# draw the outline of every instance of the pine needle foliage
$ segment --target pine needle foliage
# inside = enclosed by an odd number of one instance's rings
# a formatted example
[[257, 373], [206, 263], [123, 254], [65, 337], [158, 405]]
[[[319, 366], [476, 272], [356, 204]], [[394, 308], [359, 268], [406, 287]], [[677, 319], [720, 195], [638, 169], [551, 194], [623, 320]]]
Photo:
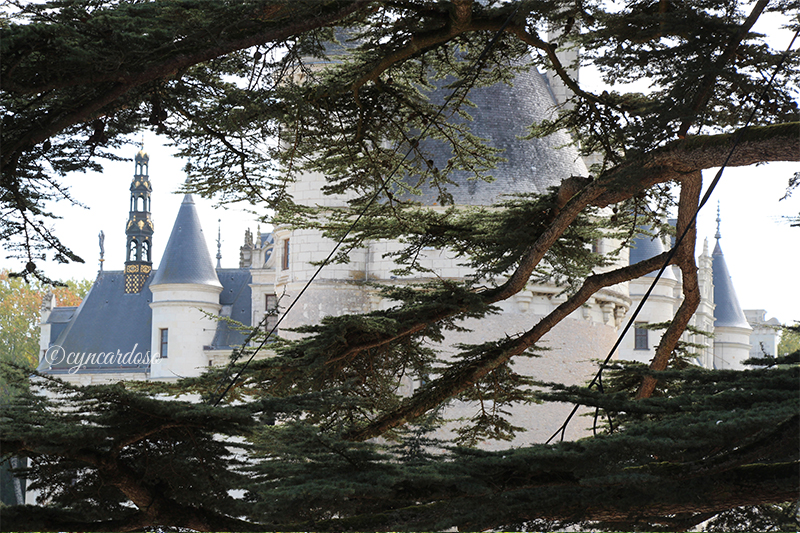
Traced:
[[[660, 219], [667, 208], [677, 207], [679, 230], [697, 208], [701, 169], [798, 160], [800, 57], [774, 49], [751, 28], [761, 15], [772, 12], [797, 31], [797, 0], [634, 1], [623, 4], [594, 1], [524, 0], [510, 2], [325, 0], [160, 0], [6, 2], [1, 20], [0, 106], [3, 110], [0, 239], [19, 263], [18, 275], [47, 279], [38, 264], [43, 253], [62, 261], [82, 261], [58, 240], [47, 204], [53, 200], [71, 201], [67, 187], [72, 172], [96, 170], [144, 128], [166, 136], [187, 159], [188, 191], [223, 201], [249, 201], [272, 222], [318, 231], [343, 243], [337, 261], [370, 241], [392, 239], [403, 245], [392, 257], [402, 275], [429, 274], [417, 258], [428, 248], [451, 250], [475, 277], [370, 288], [391, 307], [362, 315], [330, 317], [294, 332], [301, 340], [272, 339], [256, 354], [264, 334], [256, 330], [227, 366], [178, 383], [75, 386], [4, 363], [4, 378], [22, 391], [2, 408], [2, 453], [31, 461], [24, 475], [43, 492], [41, 505], [3, 508], [3, 529], [95, 531], [176, 528], [203, 530], [420, 530], [584, 527], [598, 529], [688, 529], [723, 512], [759, 523], [768, 511], [731, 511], [745, 506], [781, 504], [798, 499], [798, 359], [776, 359], [774, 367], [738, 372], [709, 372], [669, 360], [660, 367], [610, 366], [603, 390], [554, 386], [542, 393], [535, 377], [514, 372], [519, 357], [549, 356], [539, 348], [541, 337], [602, 290], [659, 269], [662, 257], [623, 267], [591, 249], [598, 237], [617, 239], [623, 252], [644, 224], [663, 237], [670, 231]], [[514, 83], [514, 74], [533, 68], [547, 71], [575, 95], [549, 119], [529, 126], [530, 139], [566, 130], [581, 153], [601, 156], [589, 176], [558, 176], [562, 185], [539, 195], [506, 196], [493, 206], [463, 208], [454, 204], [457, 182], [492, 181], [507, 154], [473, 131], [471, 88]], [[506, 416], [513, 406], [535, 401], [563, 401], [610, 413], [612, 422], [591, 439], [489, 452], [432, 439], [445, 404], [460, 398], [479, 406], [459, 432], [462, 445], [509, 438], [522, 429]], [[437, 344], [467, 319], [482, 319], [533, 282], [545, 280], [562, 291], [563, 302], [523, 333], [444, 353]], [[290, 193], [297, 177], [310, 171], [323, 174], [335, 207], [298, 205]], [[612, 88], [596, 94], [580, 84], [557, 52], [577, 48]], [[673, 257], [686, 282], [696, 280], [693, 242], [686, 242]], [[686, 291], [685, 303], [665, 335], [691, 315], [693, 292]], [[632, 389], [655, 378], [660, 385], [636, 399]], [[627, 91], [620, 83], [648, 82], [650, 91]], [[422, 207], [422, 192], [432, 190], [436, 206]], [[665, 355], [679, 348], [680, 330]], [[774, 71], [776, 81], [757, 99]]]

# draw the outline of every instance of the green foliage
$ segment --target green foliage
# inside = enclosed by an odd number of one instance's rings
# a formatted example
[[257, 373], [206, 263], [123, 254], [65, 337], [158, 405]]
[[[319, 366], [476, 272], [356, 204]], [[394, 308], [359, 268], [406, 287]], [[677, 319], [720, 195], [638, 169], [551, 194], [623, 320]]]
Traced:
[[[533, 378], [515, 373], [514, 357], [537, 355], [539, 339], [598, 290], [639, 276], [591, 250], [600, 235], [627, 246], [644, 223], [663, 236], [670, 230], [658, 220], [674, 203], [671, 186], [726, 160], [732, 136], [758, 104], [751, 97], [781, 57], [750, 30], [745, 6], [731, 0], [611, 3], [558, 1], [454, 2], [337, 0], [159, 1], [55, 0], [8, 5], [3, 21], [0, 107], [4, 111], [0, 236], [27, 278], [46, 279], [36, 264], [42, 254], [79, 261], [49, 230], [47, 202], [68, 197], [62, 184], [71, 172], [94, 170], [134, 133], [148, 127], [168, 137], [188, 160], [189, 190], [225, 201], [246, 200], [285, 223], [345, 240], [337, 260], [370, 241], [392, 239], [405, 246], [392, 256], [403, 275], [428, 275], [418, 258], [427, 248], [448, 249], [476, 274], [471, 279], [370, 287], [393, 307], [357, 316], [329, 317], [298, 330], [301, 341], [275, 340], [259, 355], [250, 344], [237, 351], [230, 365], [181, 382], [78, 387], [38, 375], [31, 390], [22, 360], [30, 351], [30, 323], [3, 369], [7, 383], [21, 391], [2, 406], [3, 454], [29, 457], [32, 486], [41, 488], [49, 506], [3, 508], [3, 527], [48, 530], [135, 530], [160, 527], [218, 530], [502, 529], [576, 524], [596, 529], [687, 528], [742, 504], [773, 504], [797, 498], [798, 372], [797, 359], [770, 360], [778, 366], [743, 372], [710, 372], [674, 362], [670, 370], [657, 374], [660, 386], [649, 399], [632, 400], [631, 389], [652, 371], [641, 366], [614, 365], [605, 379], [605, 393], [575, 387], [537, 393]], [[456, 180], [492, 180], [498, 162], [509, 155], [471, 129], [469, 88], [513, 82], [514, 73], [534, 67], [558, 74], [576, 95], [552, 120], [530, 125], [531, 138], [566, 129], [583, 153], [603, 156], [589, 177], [557, 176], [563, 185], [542, 195], [509, 196], [494, 206], [463, 208], [452, 205]], [[542, 400], [568, 402], [605, 411], [612, 422], [592, 439], [489, 453], [434, 440], [445, 403], [460, 397], [479, 407], [455, 432], [464, 444], [511, 438], [518, 429], [506, 415], [512, 406]], [[543, 281], [562, 289], [567, 300], [521, 335], [463, 347], [447, 359], [435, 346], [467, 318], [481, 319], [531, 282]], [[753, 147], [731, 165], [797, 158], [799, 56], [791, 55], [743, 138]], [[577, 46], [608, 83], [649, 82], [653, 91], [589, 93], [568, 75], [555, 52]], [[296, 205], [290, 193], [297, 177], [311, 171], [326, 177], [324, 192], [340, 197], [324, 207]], [[796, 28], [797, 1], [779, 0], [768, 5]], [[425, 209], [415, 199], [432, 188], [437, 206]], [[218, 406], [214, 402], [247, 363], [247, 370]], [[404, 380], [418, 385], [411, 396], [402, 394]], [[691, 212], [697, 205], [682, 199], [678, 212]], [[446, 162], [433, 159], [442, 150], [453, 154]], [[207, 403], [188, 403], [187, 395], [201, 396]]]
[[[616, 530], [636, 527], [665, 528], [690, 527], [706, 519], [706, 513], [685, 511], [703, 501], [706, 509], [726, 509], [726, 491], [758, 495], [767, 492], [789, 500], [799, 482], [796, 443], [800, 428], [798, 390], [800, 365], [779, 359], [772, 366], [745, 372], [692, 369], [666, 371], [664, 378], [681, 383], [680, 393], [636, 401], [621, 393], [601, 394], [576, 387], [539, 394], [543, 399], [576, 402], [609, 410], [617, 421], [614, 430], [585, 440], [491, 452], [443, 447], [426, 437], [435, 426], [425, 424], [402, 434], [396, 444], [378, 442], [358, 443], [342, 438], [347, 421], [319, 425], [306, 415], [340, 402], [335, 394], [300, 394], [281, 398], [268, 395], [246, 405], [213, 407], [180, 401], [164, 402], [117, 385], [78, 388], [42, 377], [37, 387], [67, 398], [71, 409], [64, 413], [57, 402], [33, 391], [3, 408], [5, 453], [27, 453], [33, 460], [30, 476], [60, 506], [50, 509], [65, 518], [80, 512], [88, 523], [107, 524], [149, 512], [123, 506], [124, 494], [159, 492], [159, 504], [167, 503], [182, 512], [206, 513], [211, 525], [288, 530], [445, 529], [521, 528], [530, 523], [579, 521], [581, 528]], [[19, 510], [12, 508], [3, 519], [20, 520]], [[5, 365], [4, 372], [21, 379], [19, 371]], [[231, 499], [232, 490], [245, 490], [243, 499]], [[602, 513], [584, 514], [596, 505], [604, 509]], [[262, 423], [268, 412], [275, 425]]]
[[780, 341], [777, 350], [779, 355], [788, 355], [796, 352], [800, 350], [800, 325], [796, 325], [792, 326], [787, 326], [783, 328]]
[[769, 505], [750, 507], [742, 507], [721, 513], [715, 517], [704, 527], [704, 531], [715, 532], [758, 531], [762, 532], [775, 531], [800, 531], [800, 516], [797, 502], [788, 502], [783, 504]]
[[[243, 435], [253, 423], [248, 411], [237, 407], [219, 408], [183, 401], [163, 401], [151, 396], [127, 390], [124, 384], [77, 387], [52, 378], [39, 375], [33, 388], [13, 397], [2, 406], [3, 427], [3, 456], [16, 455], [29, 456], [31, 463], [25, 475], [33, 481], [28, 488], [40, 491], [41, 502], [47, 502], [52, 512], [67, 518], [80, 516], [83, 521], [113, 524], [132, 515], [130, 501], [141, 504], [156, 491], [165, 494], [176, 507], [202, 508], [207, 512], [238, 509], [241, 504], [227, 492], [247, 485], [247, 478], [237, 471], [246, 443], [225, 440]], [[3, 362], [1, 370], [5, 379], [14, 383], [26, 383], [30, 371]], [[128, 490], [136, 483], [143, 485], [146, 489]], [[34, 510], [31, 518], [35, 521], [42, 513]], [[15, 517], [14, 510], [8, 517], [4, 510], [4, 520]]]
[[[8, 362], [33, 368], [39, 363], [40, 311], [43, 300], [50, 289], [35, 278], [29, 283], [20, 277], [10, 277], [8, 271], [4, 270], [0, 272], [0, 361]], [[60, 306], [78, 306], [91, 287], [91, 280], [69, 280], [60, 287], [52, 287], [52, 293]], [[0, 398], [4, 398], [9, 393], [4, 382], [0, 380]]]

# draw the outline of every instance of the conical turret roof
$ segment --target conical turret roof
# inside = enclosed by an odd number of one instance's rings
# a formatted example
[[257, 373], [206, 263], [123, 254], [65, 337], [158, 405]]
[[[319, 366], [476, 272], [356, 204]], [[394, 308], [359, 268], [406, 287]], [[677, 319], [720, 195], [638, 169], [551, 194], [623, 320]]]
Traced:
[[[633, 265], [661, 254], [666, 250], [661, 239], [657, 236], [651, 236], [646, 234], [649, 228], [639, 227], [642, 232], [638, 233], [632, 244], [629, 254], [629, 264]], [[676, 280], [672, 267], [667, 267], [662, 275], [662, 279], [669, 279]], [[656, 277], [658, 269], [645, 275], [647, 277]]]
[[716, 245], [712, 255], [712, 268], [714, 288], [715, 318], [714, 327], [730, 327], [751, 328], [740, 305], [729, 273], [728, 268], [717, 237]]
[[192, 195], [186, 193], [177, 216], [162, 259], [151, 285], [152, 286], [167, 284], [197, 284], [221, 287], [211, 259]]

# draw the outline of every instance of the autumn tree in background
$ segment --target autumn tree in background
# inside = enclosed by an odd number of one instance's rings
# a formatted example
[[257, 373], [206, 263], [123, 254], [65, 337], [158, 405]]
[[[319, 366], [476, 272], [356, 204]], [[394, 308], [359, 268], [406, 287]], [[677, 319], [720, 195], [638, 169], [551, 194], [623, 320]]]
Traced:
[[34, 279], [30, 283], [19, 277], [10, 277], [8, 271], [4, 270], [0, 272], [0, 359], [35, 368], [38, 364], [40, 332], [39, 328], [40, 316], [43, 299], [50, 290], [55, 297], [58, 306], [78, 306], [91, 287], [92, 282], [88, 280], [69, 280], [58, 286], [49, 287]]
[[794, 325], [784, 327], [782, 332], [780, 341], [777, 350], [779, 355], [786, 355], [800, 350], [800, 324], [796, 324]]
[[[347, 248], [383, 238], [408, 244], [396, 259], [413, 273], [415, 251], [432, 246], [457, 252], [481, 277], [460, 282], [434, 280], [422, 287], [384, 289], [396, 307], [363, 315], [330, 318], [307, 327], [302, 341], [274, 344], [277, 356], [255, 362], [234, 382], [243, 362], [170, 387], [136, 384], [76, 387], [40, 376], [38, 386], [4, 409], [3, 451], [36, 459], [28, 475], [48, 505], [4, 509], [2, 527], [35, 530], [132, 530], [156, 527], [240, 530], [544, 529], [573, 525], [610, 529], [658, 528], [686, 529], [733, 508], [798, 500], [798, 354], [743, 373], [669, 368], [668, 363], [698, 302], [693, 216], [699, 204], [704, 168], [799, 160], [798, 56], [773, 49], [751, 28], [764, 13], [777, 13], [792, 31], [799, 29], [797, 0], [735, 0], [613, 2], [554, 0], [502, 2], [209, 0], [145, 2], [72, 0], [41, 3], [9, 2], [1, 40], [0, 101], [4, 112], [0, 236], [20, 261], [18, 274], [45, 279], [37, 263], [43, 252], [62, 260], [79, 260], [47, 226], [47, 200], [61, 197], [70, 172], [95, 168], [134, 133], [148, 127], [167, 136], [189, 160], [187, 190], [226, 201], [248, 200], [296, 227], [320, 228]], [[630, 237], [645, 223], [665, 235], [661, 209], [677, 208], [677, 232], [686, 236], [669, 260], [681, 270], [684, 298], [649, 367], [613, 365], [604, 390], [560, 387], [534, 399], [530, 378], [515, 375], [510, 365], [597, 291], [659, 269], [668, 254], [597, 274], [602, 258], [587, 251], [599, 232]], [[587, 178], [564, 177], [558, 191], [510, 198], [497, 208], [432, 211], [404, 198], [430, 188], [449, 206], [447, 187], [459, 171], [486, 180], [502, 153], [469, 131], [469, 88], [509, 82], [517, 71], [536, 67], [549, 72], [571, 90], [575, 98], [552, 120], [530, 125], [532, 138], [566, 129], [584, 154], [600, 157]], [[499, 403], [548, 399], [594, 407], [607, 422], [592, 439], [493, 453], [450, 447], [429, 438], [442, 404], [480, 394]], [[464, 318], [484, 316], [539, 276], [560, 281], [567, 301], [517, 337], [494, 339], [445, 359], [429, 347]], [[303, 172], [319, 172], [328, 178], [327, 193], [352, 193], [348, 207], [329, 213], [293, 203], [286, 186]], [[577, 47], [584, 65], [596, 67], [610, 90], [597, 93], [580, 84], [556, 52]], [[426, 382], [408, 398], [397, 394], [400, 369]], [[455, 155], [443, 166], [431, 162], [428, 142], [444, 143]], [[203, 394], [203, 404], [164, 400], [163, 394]], [[479, 436], [503, 430], [500, 417], [474, 429]], [[25, 382], [27, 374], [6, 365], [7, 379]], [[652, 89], [647, 94], [627, 90], [641, 80]], [[455, 92], [442, 106], [440, 91]]]
[[[0, 361], [10, 363], [32, 369], [38, 365], [40, 331], [39, 326], [42, 301], [48, 293], [49, 288], [42, 285], [38, 280], [28, 283], [18, 277], [9, 277], [8, 271], [2, 270], [0, 274]], [[51, 289], [59, 306], [78, 306], [91, 286], [91, 282], [87, 280], [80, 281], [70, 280], [62, 285]], [[21, 502], [20, 483], [12, 478], [8, 471], [9, 461], [16, 463], [16, 458], [12, 458], [0, 464], [0, 500], [4, 503]], [[7, 401], [14, 391], [5, 380], [0, 378], [0, 404]]]

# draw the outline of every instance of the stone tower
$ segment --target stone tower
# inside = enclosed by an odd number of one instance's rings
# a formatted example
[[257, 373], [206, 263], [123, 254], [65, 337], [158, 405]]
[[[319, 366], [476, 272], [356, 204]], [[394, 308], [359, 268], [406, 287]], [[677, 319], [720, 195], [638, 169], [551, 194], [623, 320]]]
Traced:
[[[646, 325], [671, 321], [680, 302], [680, 283], [673, 267], [668, 265], [636, 319], [633, 331], [626, 335], [619, 348], [618, 355], [619, 359], [648, 363], [652, 360], [664, 331], [647, 329]], [[629, 253], [629, 264], [632, 265], [659, 255], [665, 251], [664, 243], [660, 237], [649, 235], [651, 228], [641, 227], [642, 232], [638, 234]], [[638, 307], [657, 274], [657, 270], [629, 282], [629, 292], [631, 300], [631, 308]]]

